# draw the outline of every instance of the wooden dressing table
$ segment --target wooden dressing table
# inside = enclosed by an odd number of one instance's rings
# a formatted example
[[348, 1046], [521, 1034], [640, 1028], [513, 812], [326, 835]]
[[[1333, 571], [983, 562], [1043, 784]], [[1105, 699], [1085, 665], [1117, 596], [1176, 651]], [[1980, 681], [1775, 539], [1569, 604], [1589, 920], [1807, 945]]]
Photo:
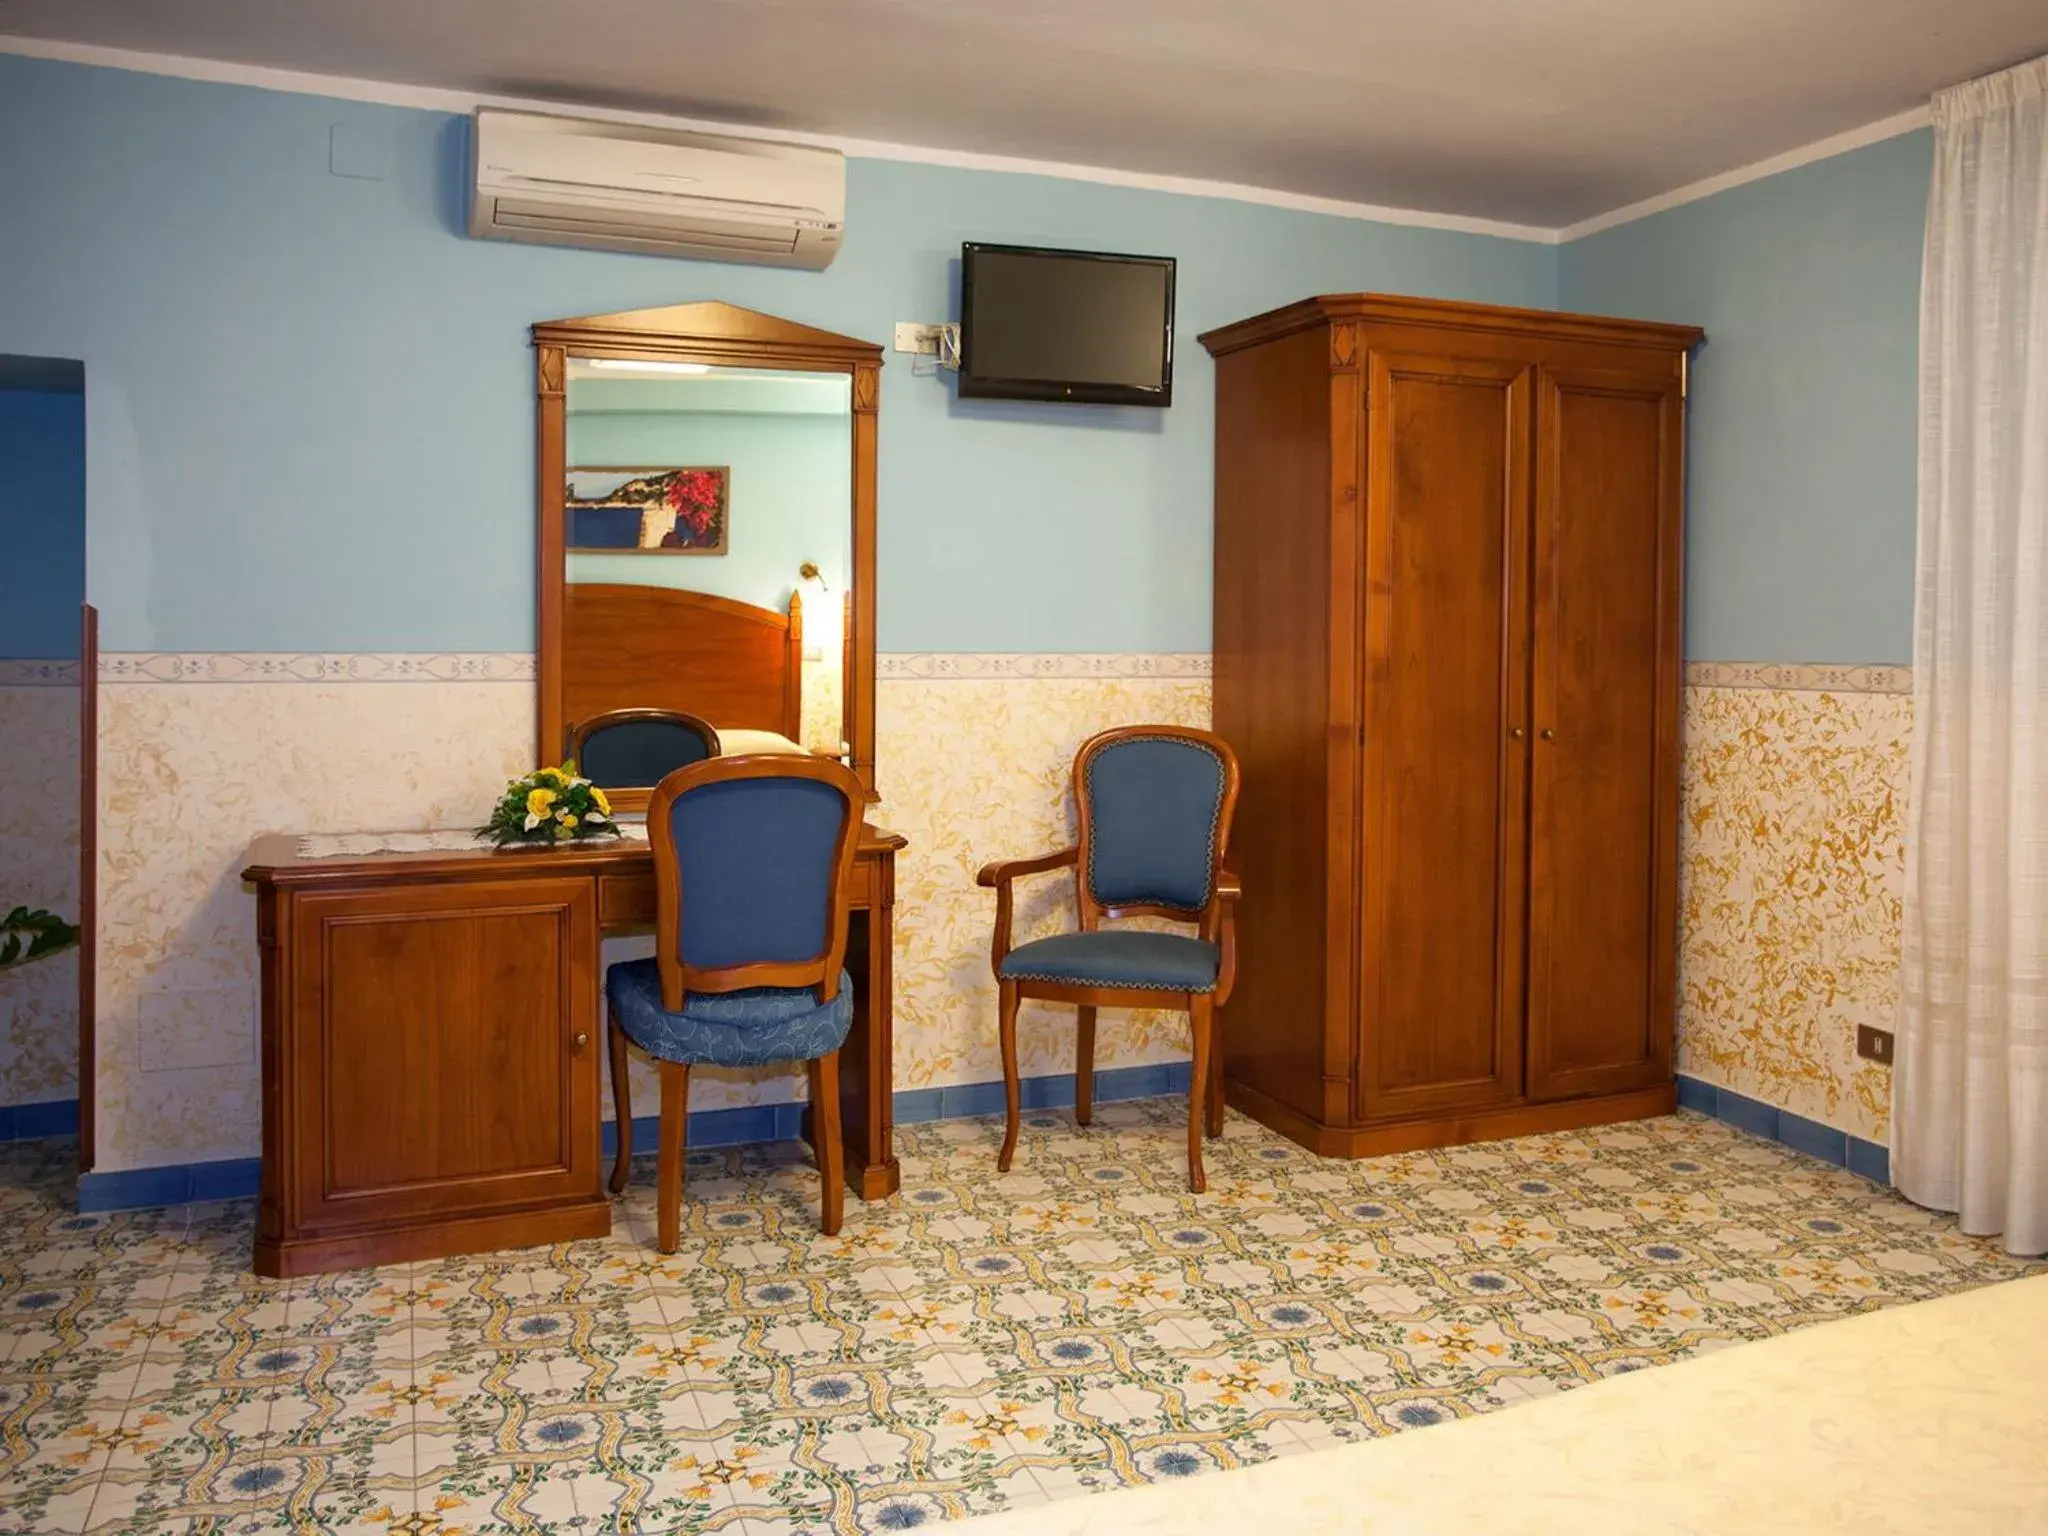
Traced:
[[[254, 1267], [263, 1276], [287, 1276], [606, 1235], [612, 1210], [602, 1186], [600, 1068], [603, 1051], [601, 936], [646, 930], [654, 918], [653, 858], [644, 839], [625, 839], [536, 850], [472, 850], [302, 859], [293, 836], [271, 836], [254, 845], [244, 877], [257, 888], [262, 975], [262, 1174]], [[848, 953], [856, 1015], [841, 1057], [841, 1115], [848, 1184], [863, 1200], [887, 1197], [901, 1182], [892, 1142], [891, 954], [894, 858], [903, 838], [867, 826], [853, 866], [854, 935]]]
[[[602, 1236], [611, 1225], [601, 1181], [602, 935], [646, 931], [656, 917], [652, 852], [640, 838], [501, 852], [484, 847], [301, 858], [298, 838], [276, 835], [254, 846], [243, 877], [256, 887], [262, 966], [263, 1149], [255, 1270], [280, 1276]], [[575, 719], [623, 707], [658, 706], [701, 716], [715, 728], [796, 733], [802, 666], [819, 667], [841, 701], [838, 751], [875, 799], [874, 701], [875, 563], [880, 347], [715, 301], [535, 324], [537, 765], [563, 761]], [[608, 464], [630, 486], [661, 485], [740, 439], [703, 439], [683, 427], [737, 409], [818, 416], [827, 401], [848, 462], [835, 485], [846, 515], [828, 529], [777, 504], [762, 466], [732, 469], [731, 516], [780, 574], [741, 600], [709, 589], [748, 578], [656, 543], [601, 549], [571, 537], [569, 478]], [[896, 835], [866, 827], [853, 868], [849, 952], [856, 1015], [841, 1055], [841, 1116], [848, 1183], [865, 1200], [899, 1187], [892, 1142], [891, 953]], [[837, 596], [812, 622], [843, 612], [843, 641], [808, 651], [795, 593], [775, 582], [817, 577], [823, 561]], [[644, 808], [651, 785], [604, 785], [618, 808]], [[633, 459], [620, 458], [619, 419], [633, 426]]]

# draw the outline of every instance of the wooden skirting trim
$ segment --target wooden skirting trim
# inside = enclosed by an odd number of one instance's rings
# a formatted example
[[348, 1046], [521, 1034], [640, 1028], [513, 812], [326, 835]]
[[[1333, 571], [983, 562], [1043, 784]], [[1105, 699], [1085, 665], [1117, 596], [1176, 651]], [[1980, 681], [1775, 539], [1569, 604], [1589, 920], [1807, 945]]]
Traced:
[[1674, 1113], [1678, 1102], [1675, 1084], [1617, 1094], [1586, 1097], [1539, 1104], [1518, 1104], [1480, 1113], [1359, 1127], [1323, 1125], [1234, 1079], [1226, 1079], [1226, 1102], [1234, 1108], [1323, 1157], [1364, 1158], [1426, 1149], [1574, 1130]]
[[414, 1225], [378, 1231], [293, 1240], [257, 1240], [254, 1255], [253, 1272], [267, 1278], [285, 1278], [419, 1260], [605, 1237], [611, 1230], [612, 1204], [599, 1196], [571, 1206], [457, 1219], [436, 1218]]

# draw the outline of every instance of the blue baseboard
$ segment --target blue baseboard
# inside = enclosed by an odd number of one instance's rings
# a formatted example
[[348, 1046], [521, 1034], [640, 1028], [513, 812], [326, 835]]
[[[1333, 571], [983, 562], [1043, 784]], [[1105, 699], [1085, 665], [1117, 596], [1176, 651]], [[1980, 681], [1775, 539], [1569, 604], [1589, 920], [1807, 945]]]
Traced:
[[[1883, 1184], [1889, 1184], [1889, 1149], [1717, 1085], [1682, 1075], [1676, 1078], [1679, 1104]], [[77, 1203], [80, 1212], [102, 1212], [255, 1196], [261, 1161], [253, 1158], [87, 1174], [79, 1180]], [[804, 1105], [784, 1104], [694, 1112], [689, 1116], [688, 1141], [696, 1149], [797, 1140]], [[1004, 1100], [1000, 1080], [897, 1092], [894, 1106], [896, 1123], [909, 1124], [1001, 1113]], [[1095, 1100], [1098, 1104], [1138, 1098], [1185, 1095], [1191, 1069], [1186, 1061], [1096, 1072]], [[77, 1102], [0, 1108], [0, 1142], [76, 1132]], [[1072, 1074], [1051, 1074], [1022, 1080], [1019, 1100], [1026, 1111], [1070, 1108], [1075, 1100]], [[635, 1149], [648, 1152], [656, 1146], [658, 1115], [634, 1118]], [[603, 1156], [616, 1154], [616, 1126], [606, 1121], [602, 1132]]]
[[[895, 1095], [895, 1118], [899, 1125], [1002, 1113], [1005, 1103], [1003, 1085], [1000, 1080], [900, 1092]], [[1094, 1076], [1094, 1102], [1099, 1103], [1187, 1093], [1191, 1067], [1186, 1061], [1138, 1067], [1098, 1070]], [[1066, 1108], [1074, 1105], [1074, 1077], [1070, 1072], [1025, 1078], [1020, 1082], [1020, 1106], [1025, 1111]]]
[[1726, 1088], [1682, 1075], [1677, 1080], [1679, 1107], [1712, 1116], [1749, 1133], [1779, 1143], [1882, 1184], [1889, 1184], [1889, 1156], [1887, 1148]]
[[[697, 1149], [799, 1139], [804, 1104], [786, 1104], [697, 1112], [690, 1114], [686, 1133], [690, 1148]], [[897, 1092], [894, 1096], [894, 1120], [898, 1125], [999, 1114], [1004, 1108], [1003, 1083], [994, 1081]], [[1186, 1093], [1191, 1070], [1187, 1061], [1150, 1066], [1099, 1070], [1095, 1075], [1095, 1101], [1099, 1103]], [[1025, 1111], [1072, 1107], [1075, 1099], [1072, 1074], [1051, 1074], [1021, 1080], [1020, 1105]], [[635, 1115], [632, 1134], [637, 1155], [654, 1149], [659, 1115]], [[611, 1158], [616, 1152], [616, 1122], [606, 1121], [602, 1132], [603, 1155]]]
[[76, 1098], [12, 1106], [0, 1106], [0, 1144], [44, 1139], [77, 1134], [79, 1124], [79, 1107]]
[[[797, 1102], [693, 1112], [687, 1117], [686, 1138], [690, 1150], [799, 1139], [803, 1105]], [[654, 1151], [659, 1127], [659, 1115], [636, 1115], [633, 1119], [633, 1143], [636, 1154]], [[602, 1128], [602, 1150], [605, 1158], [615, 1155], [617, 1140], [616, 1122], [605, 1121]]]
[[[255, 1196], [259, 1186], [260, 1158], [85, 1174], [79, 1181], [77, 1204], [81, 1212], [102, 1212]], [[803, 1104], [782, 1104], [692, 1112], [688, 1118], [687, 1140], [693, 1150], [799, 1139]], [[898, 1092], [893, 1103], [896, 1123], [907, 1124], [1000, 1113], [1004, 1106], [1003, 1085], [998, 1081]], [[1096, 1103], [1186, 1093], [1191, 1073], [1188, 1062], [1102, 1070], [1095, 1074]], [[1028, 1111], [1072, 1107], [1075, 1083], [1070, 1073], [1025, 1078], [1020, 1085], [1021, 1106]], [[636, 1153], [652, 1151], [657, 1144], [659, 1115], [634, 1116], [633, 1141]], [[610, 1159], [616, 1152], [616, 1125], [607, 1121], [602, 1132], [603, 1157]]]
[[138, 1169], [87, 1173], [78, 1180], [77, 1209], [89, 1213], [251, 1197], [258, 1193], [261, 1159], [246, 1158]]

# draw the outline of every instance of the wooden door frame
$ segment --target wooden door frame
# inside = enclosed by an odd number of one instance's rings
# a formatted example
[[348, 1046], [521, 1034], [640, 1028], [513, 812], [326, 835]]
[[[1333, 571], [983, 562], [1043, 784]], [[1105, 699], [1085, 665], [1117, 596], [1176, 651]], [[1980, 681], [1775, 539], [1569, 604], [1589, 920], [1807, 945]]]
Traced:
[[96, 1050], [98, 731], [98, 612], [92, 604], [82, 602], [79, 674], [79, 777], [80, 781], [77, 1022], [78, 1172], [91, 1172], [96, 1156]]

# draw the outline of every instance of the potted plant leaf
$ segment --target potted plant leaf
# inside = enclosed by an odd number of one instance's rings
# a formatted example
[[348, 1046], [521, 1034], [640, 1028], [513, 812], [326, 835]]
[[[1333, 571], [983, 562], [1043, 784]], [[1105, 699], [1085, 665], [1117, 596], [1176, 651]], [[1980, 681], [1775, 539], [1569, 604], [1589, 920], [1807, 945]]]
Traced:
[[26, 965], [76, 947], [81, 939], [78, 928], [49, 911], [16, 905], [0, 921], [0, 972]]

